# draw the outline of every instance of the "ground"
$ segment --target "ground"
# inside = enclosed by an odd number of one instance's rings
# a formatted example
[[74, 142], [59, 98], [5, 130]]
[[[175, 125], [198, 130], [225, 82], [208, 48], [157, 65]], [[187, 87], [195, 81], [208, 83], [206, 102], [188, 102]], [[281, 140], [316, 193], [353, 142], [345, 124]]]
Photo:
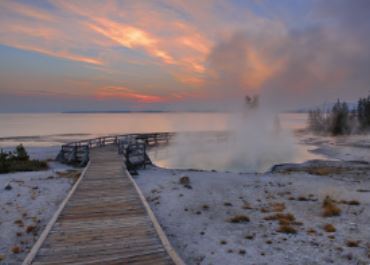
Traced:
[[[362, 136], [333, 138], [313, 136], [305, 133], [298, 136], [302, 143], [313, 146], [314, 151], [335, 161], [313, 161], [300, 164], [291, 164], [274, 167], [272, 171], [259, 174], [188, 170], [162, 169], [154, 166], [140, 171], [135, 180], [142, 190], [169, 239], [186, 264], [231, 264], [257, 264], [291, 264], [314, 265], [325, 264], [366, 265], [370, 264], [370, 163], [370, 136]], [[0, 174], [0, 264], [20, 264], [70, 189], [79, 173], [72, 169], [50, 161], [49, 171], [8, 174]], [[56, 148], [34, 148], [29, 151], [34, 158], [44, 159], [55, 157]]]
[[[152, 167], [140, 171], [135, 179], [142, 190], [174, 247], [187, 264], [305, 264], [310, 265], [335, 264], [339, 265], [360, 264], [370, 264], [370, 165], [366, 162], [345, 162], [341, 161], [327, 162], [313, 161], [299, 165], [289, 165], [274, 168], [274, 172], [259, 174], [241, 174], [224, 172], [164, 169]], [[324, 203], [327, 197], [340, 212], [338, 215], [326, 217]], [[342, 155], [343, 151], [339, 150], [334, 151]], [[326, 150], [335, 150], [325, 146]]]
[[54, 162], [49, 162], [50, 170], [35, 172], [26, 172], [7, 174], [0, 174], [0, 209], [1, 213], [0, 218], [0, 264], [20, 264], [27, 254], [66, 195], [75, 181], [79, 173], [69, 167], [64, 166]]

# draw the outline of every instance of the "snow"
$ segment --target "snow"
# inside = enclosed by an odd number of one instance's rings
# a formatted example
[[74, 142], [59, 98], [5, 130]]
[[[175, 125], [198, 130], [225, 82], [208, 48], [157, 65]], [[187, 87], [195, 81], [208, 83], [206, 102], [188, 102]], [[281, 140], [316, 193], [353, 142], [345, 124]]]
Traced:
[[[361, 189], [370, 189], [370, 176], [365, 172], [360, 176], [346, 172], [340, 179], [336, 176], [318, 176], [300, 172], [288, 174], [277, 173], [255, 174], [243, 174], [223, 172], [163, 169], [154, 167], [140, 171], [135, 180], [147, 198], [155, 214], [175, 248], [187, 264], [339, 264], [369, 264], [370, 221], [370, 193], [357, 192]], [[272, 203], [284, 203], [286, 207], [283, 213], [292, 213], [301, 224], [293, 226], [298, 230], [297, 234], [285, 234], [276, 232], [279, 224], [275, 221], [267, 221], [263, 218], [274, 213], [261, 213], [262, 208], [268, 207]], [[328, 218], [322, 217], [322, 200], [328, 195], [337, 200], [359, 200], [360, 206], [337, 204], [342, 210], [341, 216]], [[249, 216], [251, 222], [238, 224], [227, 222], [230, 217], [240, 214]], [[181, 185], [179, 179], [183, 176], [189, 176], [192, 189], [188, 189]], [[334, 233], [328, 233], [323, 230], [323, 226], [329, 222], [338, 230]], [[360, 240], [360, 247], [350, 248], [346, 246], [346, 240]], [[300, 195], [313, 199], [308, 201], [296, 200]], [[306, 231], [312, 228], [318, 232], [314, 235], [309, 235]], [[249, 203], [253, 209], [242, 209], [245, 202]], [[208, 205], [208, 209], [203, 209], [204, 205]], [[223, 239], [227, 244], [220, 244]], [[225, 202], [233, 204], [228, 207]], [[246, 236], [254, 236], [247, 240]]]
[[[2, 260], [0, 264], [20, 264], [27, 254], [62, 201], [75, 181], [73, 175], [77, 175], [72, 168], [55, 162], [49, 162], [50, 169], [45, 171], [31, 172], [25, 172], [6, 174], [0, 174], [0, 256]], [[16, 246], [20, 247], [20, 253], [16, 254], [12, 253], [12, 248]], [[31, 229], [34, 227], [33, 231], [26, 231]]]

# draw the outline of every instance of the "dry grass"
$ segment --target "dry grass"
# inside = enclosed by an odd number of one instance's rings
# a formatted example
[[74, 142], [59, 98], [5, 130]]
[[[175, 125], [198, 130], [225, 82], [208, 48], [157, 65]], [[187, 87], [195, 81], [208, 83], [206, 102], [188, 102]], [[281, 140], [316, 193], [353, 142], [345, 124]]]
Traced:
[[327, 167], [324, 166], [320, 167], [313, 167], [308, 169], [307, 172], [308, 173], [314, 175], [325, 176], [330, 175], [343, 173], [341, 172], [345, 171], [345, 169], [340, 167]]
[[345, 204], [355, 206], [361, 205], [359, 204], [361, 203], [357, 200], [351, 200], [347, 201], [345, 200], [341, 200], [340, 202], [341, 204]]
[[358, 247], [360, 242], [361, 241], [355, 240], [347, 240], [346, 245], [348, 247]]
[[232, 223], [241, 223], [250, 222], [250, 218], [248, 216], [244, 215], [236, 215], [232, 217], [228, 220], [228, 221]]
[[276, 203], [271, 203], [268, 207], [264, 207], [259, 210], [264, 213], [275, 212], [281, 212], [285, 210], [286, 208], [285, 204], [283, 203], [278, 202]]
[[11, 250], [12, 253], [17, 254], [21, 252], [21, 248], [18, 246], [16, 245], [12, 247]]
[[23, 227], [24, 225], [23, 221], [19, 219], [15, 221], [14, 220], [14, 224], [15, 224], [19, 227]]
[[34, 226], [27, 226], [26, 231], [28, 233], [30, 233], [34, 231], [36, 227]]
[[296, 199], [299, 201], [309, 201], [310, 199], [304, 196], [300, 196]]
[[203, 210], [208, 210], [209, 208], [210, 207], [206, 204], [205, 203], [202, 207]]
[[336, 206], [335, 200], [333, 200], [330, 196], [326, 196], [324, 200], [322, 205], [323, 211], [322, 215], [324, 216], [322, 217], [329, 217], [338, 216], [341, 214], [341, 210], [340, 208]]
[[350, 169], [342, 167], [319, 166], [312, 166], [314, 167], [306, 168], [288, 168], [281, 171], [281, 173], [289, 174], [297, 172], [306, 172], [313, 175], [326, 176], [336, 174], [340, 174], [344, 172], [349, 171]]
[[276, 214], [264, 217], [264, 220], [273, 221], [279, 221], [279, 224], [282, 225], [288, 225], [295, 221], [295, 218], [293, 214], [289, 213], [286, 214], [282, 213], [276, 213]]
[[245, 202], [244, 203], [242, 207], [244, 209], [253, 209], [253, 207], [249, 204], [251, 203]]
[[317, 231], [315, 229], [311, 228], [310, 227], [307, 231], [307, 234], [310, 235], [316, 235], [317, 233]]
[[277, 228], [277, 232], [291, 234], [296, 234], [297, 232], [297, 230], [293, 227], [289, 225], [280, 225], [278, 229]]
[[326, 232], [331, 233], [336, 232], [336, 229], [334, 225], [330, 224], [325, 224], [323, 228]]

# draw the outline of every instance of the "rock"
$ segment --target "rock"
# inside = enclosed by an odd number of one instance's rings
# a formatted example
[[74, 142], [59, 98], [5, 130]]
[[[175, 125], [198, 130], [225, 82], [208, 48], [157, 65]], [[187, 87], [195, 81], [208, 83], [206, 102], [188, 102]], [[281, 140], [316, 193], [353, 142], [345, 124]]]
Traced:
[[13, 187], [9, 184], [11, 183], [9, 183], [3, 188], [8, 191], [11, 190], [12, 190]]

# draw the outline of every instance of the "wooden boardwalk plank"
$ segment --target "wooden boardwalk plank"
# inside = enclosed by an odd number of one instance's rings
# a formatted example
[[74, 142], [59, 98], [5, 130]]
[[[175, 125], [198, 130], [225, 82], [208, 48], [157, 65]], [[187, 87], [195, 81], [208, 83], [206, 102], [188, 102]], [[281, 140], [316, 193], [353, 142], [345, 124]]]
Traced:
[[92, 149], [90, 155], [90, 164], [83, 178], [61, 212], [35, 256], [31, 264], [53, 264], [138, 264], [142, 265], [159, 264], [167, 265], [175, 263], [164, 246], [149, 215], [138, 192], [125, 169], [122, 157], [117, 154], [116, 146], [107, 146], [102, 148]]

